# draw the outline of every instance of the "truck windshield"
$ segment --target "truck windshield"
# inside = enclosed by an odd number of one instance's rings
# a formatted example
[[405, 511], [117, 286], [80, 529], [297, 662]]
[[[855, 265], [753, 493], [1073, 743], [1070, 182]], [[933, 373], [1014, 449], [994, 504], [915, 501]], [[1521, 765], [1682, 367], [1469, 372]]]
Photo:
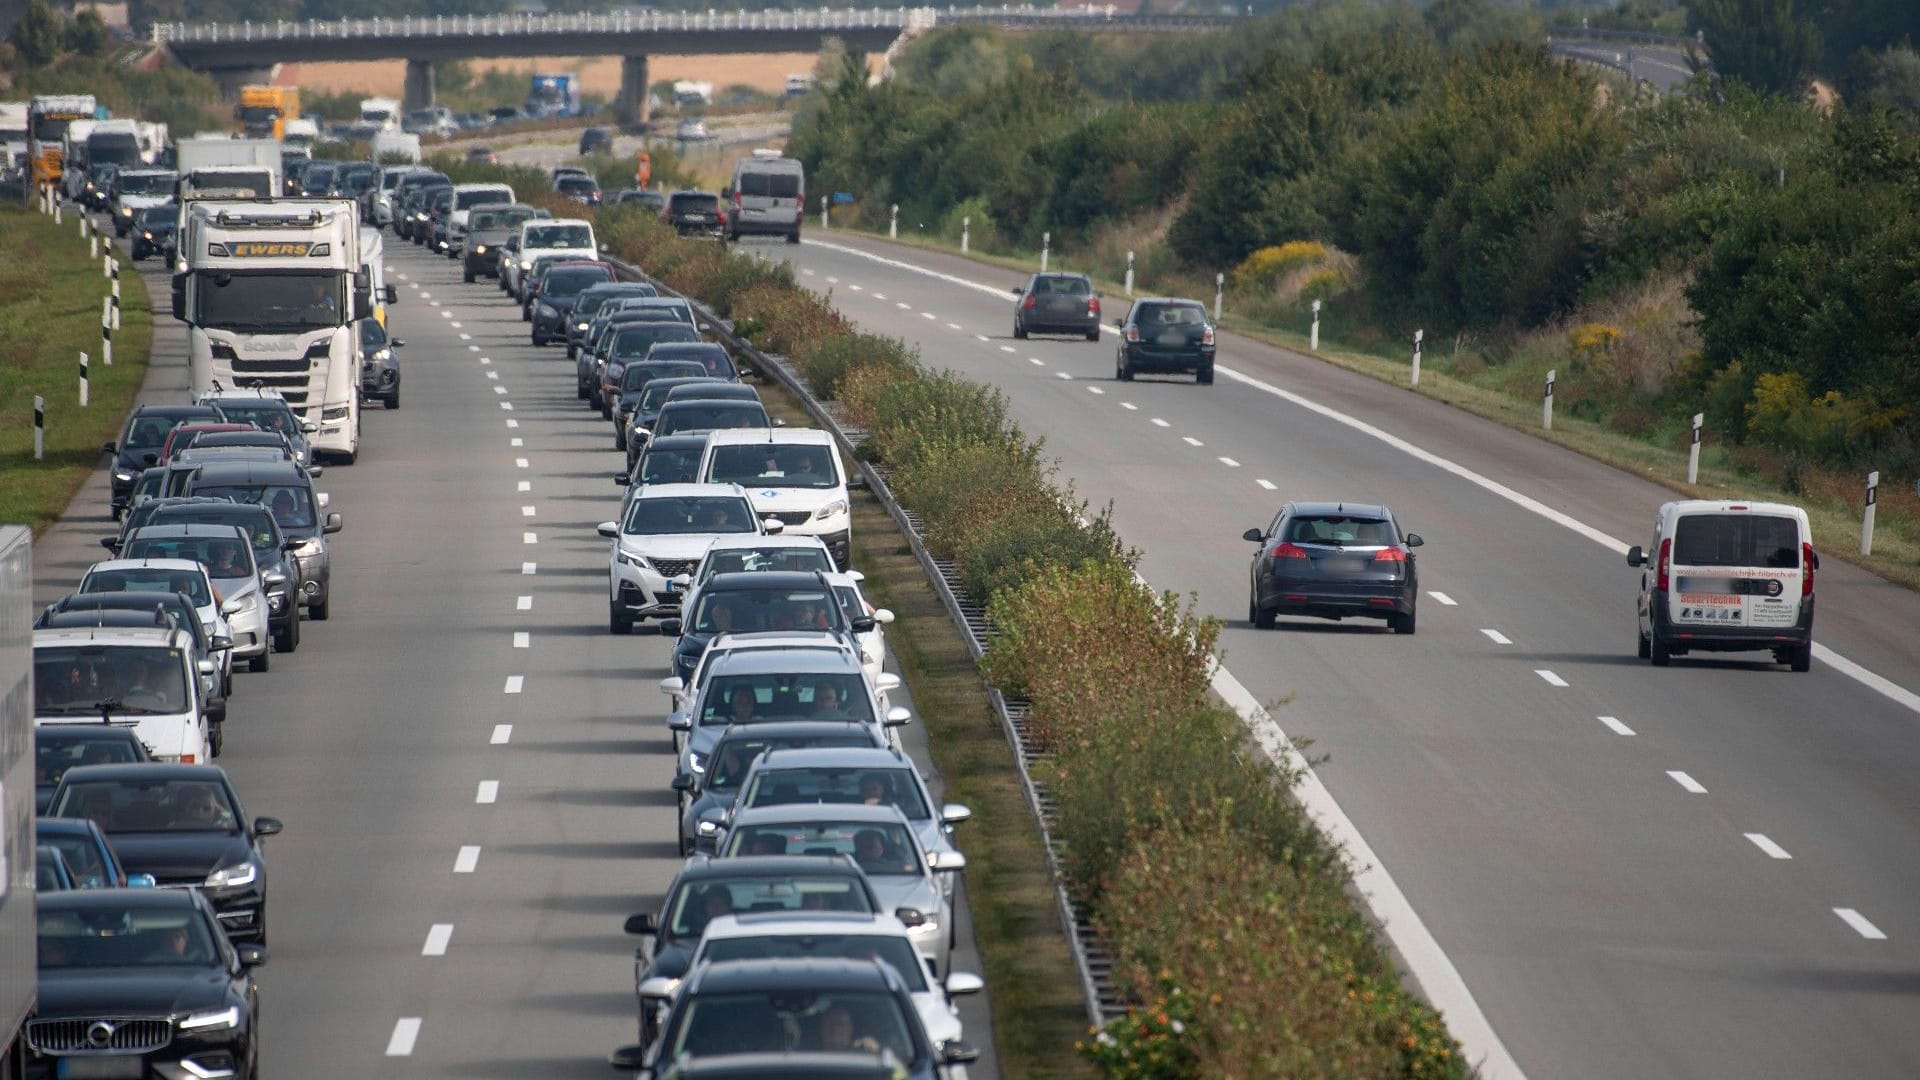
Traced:
[[333, 271], [225, 273], [200, 270], [196, 275], [194, 325], [249, 332], [297, 332], [347, 324], [344, 273]]
[[90, 161], [95, 164], [112, 164], [120, 166], [141, 165], [140, 149], [136, 140], [132, 135], [110, 135], [105, 137], [97, 136], [89, 138], [87, 150]]

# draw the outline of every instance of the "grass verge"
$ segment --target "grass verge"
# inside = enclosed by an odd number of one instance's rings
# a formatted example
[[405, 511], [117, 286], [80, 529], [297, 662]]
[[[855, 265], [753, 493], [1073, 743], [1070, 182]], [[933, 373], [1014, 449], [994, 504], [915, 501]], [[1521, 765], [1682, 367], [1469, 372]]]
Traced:
[[[931, 752], [946, 783], [945, 798], [968, 805], [974, 813], [961, 838], [967, 856], [966, 893], [986, 980], [1000, 1074], [1004, 1079], [1092, 1077], [1094, 1073], [1072, 1048], [1085, 1035], [1086, 1015], [1064, 930], [1059, 920], [1046, 858], [1023, 795], [1015, 762], [972, 656], [891, 517], [870, 492], [854, 493], [854, 563], [866, 576], [864, 586], [872, 602], [895, 612], [887, 642], [928, 733]], [[811, 419], [777, 382], [759, 383], [770, 412], [792, 426], [811, 425]]]
[[[99, 467], [101, 443], [115, 439], [145, 377], [153, 325], [145, 286], [129, 264], [123, 264], [121, 329], [114, 334], [114, 365], [102, 363], [100, 327], [102, 300], [110, 291], [99, 261], [90, 259], [73, 214], [56, 227], [50, 217], [7, 203], [0, 210], [0, 336], [0, 414], [0, 522], [29, 524], [37, 536], [58, 519], [87, 477]], [[36, 395], [46, 398], [45, 459], [33, 460], [33, 403]], [[83, 409], [78, 402], [78, 356], [83, 350], [91, 357], [89, 406]]]
[[[1873, 555], [1857, 554], [1864, 495], [1864, 476], [1856, 483], [1839, 478], [1807, 483], [1796, 493], [1736, 466], [1725, 445], [1704, 445], [1697, 484], [1686, 484], [1687, 450], [1630, 436], [1599, 422], [1558, 414], [1552, 432], [1541, 429], [1541, 402], [1449, 374], [1441, 357], [1428, 356], [1418, 389], [1407, 388], [1410, 360], [1331, 344], [1323, 334], [1321, 349], [1310, 352], [1306, 334], [1240, 317], [1227, 309], [1222, 320], [1225, 329], [1261, 343], [1299, 353], [1442, 402], [1644, 478], [1687, 498], [1738, 498], [1798, 504], [1806, 510], [1824, 556], [1847, 562], [1909, 589], [1920, 589], [1920, 494], [1888, 483], [1880, 488]], [[1038, 268], [1038, 254], [1024, 256], [970, 251], [963, 257], [989, 268], [1011, 272], [1010, 287]], [[960, 256], [957, 245], [927, 233], [911, 232], [890, 242]], [[1108, 296], [1123, 295], [1121, 282], [1089, 274]], [[1054, 268], [1085, 271], [1064, 255], [1051, 261]], [[886, 238], [883, 231], [851, 230], [872, 239]]]

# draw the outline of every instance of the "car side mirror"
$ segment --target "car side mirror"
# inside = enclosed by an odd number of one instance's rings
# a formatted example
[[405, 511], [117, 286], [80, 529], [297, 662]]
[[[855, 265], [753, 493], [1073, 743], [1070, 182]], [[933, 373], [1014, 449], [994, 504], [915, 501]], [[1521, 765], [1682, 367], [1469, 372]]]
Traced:
[[117, 445], [113, 442], [109, 441], [102, 444], [101, 451], [106, 454], [113, 454], [117, 453]]
[[159, 456], [157, 452], [151, 453], [142, 453], [141, 458], [142, 462], [147, 466], [151, 467], [157, 464], [159, 460]]
[[407, 345], [404, 340], [396, 338], [389, 339], [389, 345], [393, 348], [403, 348]]
[[661, 692], [669, 696], [677, 694], [684, 689], [684, 680], [677, 676], [671, 676], [660, 680], [658, 685]]
[[279, 834], [283, 831], [284, 825], [279, 819], [268, 817], [257, 817], [253, 823], [253, 836], [258, 837], [265, 837]]
[[1024, 296], [1025, 290], [1023, 286], [1010, 287], [1010, 294], [1017, 296]]
[[264, 946], [252, 943], [235, 945], [236, 958], [243, 969], [251, 969], [265, 965], [268, 960], [268, 952]]
[[683, 633], [683, 620], [679, 618], [666, 618], [659, 621], [659, 630], [662, 635], [677, 637]]
[[311, 464], [306, 467], [306, 471], [310, 479], [319, 477], [324, 474], [325, 467], [318, 464]]
[[99, 542], [101, 546], [109, 551], [117, 551], [120, 546], [120, 539], [117, 537], [102, 537]]
[[1425, 540], [1418, 534], [1412, 533], [1407, 533], [1403, 538], [1403, 542], [1407, 548], [1414, 548], [1422, 546]]
[[1243, 540], [1254, 543], [1262, 543], [1266, 540], [1266, 535], [1262, 529], [1256, 528], [1250, 528], [1243, 533]]
[[1820, 569], [1820, 558], [1817, 552], [1811, 553], [1812, 569], [1816, 571]]
[[876, 623], [874, 617], [860, 616], [851, 620], [851, 629], [856, 633], [869, 633], [875, 629]]
[[865, 580], [865, 576], [863, 572], [856, 570], [848, 570], [845, 575], [851, 580], [855, 582], [860, 582]]
[[233, 641], [229, 636], [223, 635], [213, 635], [209, 641], [209, 650], [216, 652], [233, 648]]
[[668, 715], [665, 722], [667, 727], [672, 731], [681, 732], [691, 731], [693, 724], [693, 720], [690, 714], [683, 711], [676, 711]]
[[126, 888], [157, 888], [157, 880], [152, 874], [144, 873], [126, 875]]
[[654, 915], [650, 913], [639, 913], [630, 916], [625, 920], [624, 929], [626, 933], [641, 936], [649, 936], [657, 933], [658, 929]]
[[196, 668], [201, 675], [212, 675], [215, 671], [215, 665], [211, 659], [201, 659], [196, 662]]
[[287, 584], [288, 579], [285, 574], [279, 571], [270, 571], [262, 575], [262, 583], [269, 587], [275, 587]]
[[928, 854], [928, 866], [937, 873], [959, 872], [966, 867], [966, 859], [961, 853], [953, 851], [936, 851]]
[[674, 791], [691, 794], [697, 790], [697, 780], [692, 774], [682, 774], [674, 776], [671, 786]]
[[900, 677], [890, 672], [882, 672], [874, 680], [875, 689], [879, 692], [889, 692], [899, 688], [902, 684]]
[[855, 474], [848, 477], [846, 481], [846, 486], [849, 490], [866, 489], [868, 486], [867, 480], [864, 474]]
[[941, 815], [943, 824], [950, 825], [956, 825], [970, 820], [972, 813], [971, 809], [966, 805], [954, 803], [947, 803], [942, 808]]
[[291, 552], [297, 550], [304, 542], [302, 539], [296, 537], [284, 539], [280, 549], [285, 552]]
[[652, 1080], [652, 1070], [645, 1065], [646, 1046], [630, 1045], [618, 1048], [610, 1054], [608, 1060], [610, 1067], [616, 1070], [635, 1073], [639, 1080]]
[[618, 486], [629, 486], [631, 482], [631, 478], [629, 474], [623, 472], [614, 474], [612, 478], [614, 483]]
[[314, 421], [303, 421], [301, 424], [301, 430], [305, 433], [310, 434], [317, 433], [320, 429], [319, 423]]
[[985, 986], [984, 980], [977, 974], [955, 971], [949, 973], [944, 983], [945, 992], [949, 998], [978, 993], [984, 990]]
[[887, 625], [892, 624], [895, 620], [894, 613], [889, 609], [882, 608], [876, 610], [873, 615], [874, 622], [879, 625]]
[[599, 537], [613, 539], [618, 537], [618, 525], [614, 522], [609, 521], [599, 523], [596, 527], [596, 531]]
[[784, 531], [784, 523], [777, 518], [771, 517], [762, 518], [762, 523], [765, 533], [769, 535], [776, 535]]
[[911, 722], [912, 714], [910, 710], [901, 706], [894, 706], [885, 713], [884, 726], [892, 727], [903, 726]]
[[976, 1061], [980, 1055], [979, 1050], [970, 1044], [955, 1040], [949, 1040], [940, 1045], [940, 1058], [942, 1063], [948, 1065], [969, 1064]]
[[332, 534], [341, 531], [343, 527], [343, 519], [341, 514], [337, 512], [327, 514], [323, 530], [327, 534]]
[[171, 279], [171, 297], [172, 317], [177, 320], [186, 320], [186, 274], [177, 272]]
[[[389, 305], [397, 304], [399, 295], [397, 290], [397, 286], [390, 283], [382, 286], [382, 298], [384, 302]], [[396, 346], [401, 343], [395, 342]]]
[[1644, 567], [1647, 561], [1644, 549], [1638, 545], [1634, 545], [1626, 552], [1626, 564], [1632, 567]]

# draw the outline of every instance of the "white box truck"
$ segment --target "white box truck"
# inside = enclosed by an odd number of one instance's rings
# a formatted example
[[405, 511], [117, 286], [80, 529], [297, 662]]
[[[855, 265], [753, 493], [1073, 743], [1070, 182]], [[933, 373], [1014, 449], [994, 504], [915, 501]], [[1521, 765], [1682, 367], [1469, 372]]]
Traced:
[[280, 142], [270, 139], [195, 138], [180, 141], [175, 148], [176, 168], [179, 178], [176, 196], [183, 202], [196, 193], [249, 191], [256, 197], [269, 197], [281, 191], [281, 159]]
[[34, 794], [35, 774], [33, 732], [31, 531], [22, 525], [0, 525], [0, 1077], [19, 1077], [24, 1071], [25, 1046], [24, 1025], [35, 1004], [37, 977], [35, 886]]

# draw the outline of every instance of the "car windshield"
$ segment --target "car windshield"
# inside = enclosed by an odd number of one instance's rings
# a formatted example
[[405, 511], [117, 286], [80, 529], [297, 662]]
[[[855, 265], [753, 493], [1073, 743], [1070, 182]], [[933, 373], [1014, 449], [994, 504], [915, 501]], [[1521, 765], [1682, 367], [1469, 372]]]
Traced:
[[194, 908], [146, 909], [130, 906], [126, 908], [42, 909], [38, 916], [38, 965], [42, 971], [51, 970], [214, 965], [221, 957], [205, 918]]
[[1205, 322], [1205, 315], [1199, 306], [1187, 304], [1159, 304], [1148, 303], [1140, 305], [1133, 317], [1135, 323], [1145, 329], [1202, 326]]
[[200, 505], [175, 508], [162, 507], [151, 514], [148, 520], [153, 524], [219, 524], [236, 526], [247, 533], [252, 547], [257, 553], [270, 553], [278, 550], [282, 542], [282, 537], [269, 512], [259, 507], [234, 506], [230, 507]]
[[842, 875], [743, 876], [736, 878], [713, 878], [679, 889], [670, 899], [665, 926], [667, 937], [675, 939], [699, 939], [711, 919], [726, 915], [765, 912], [831, 911], [873, 913], [869, 897], [859, 880], [850, 874]]
[[38, 843], [54, 847], [63, 856], [78, 885], [83, 888], [108, 887], [110, 871], [99, 846], [89, 834], [53, 833], [40, 832], [37, 837]]
[[93, 819], [108, 835], [129, 832], [239, 832], [240, 817], [223, 784], [209, 780], [168, 777], [153, 778], [125, 776], [112, 779], [87, 780], [63, 784], [49, 810], [49, 816]]
[[[753, 762], [762, 754], [775, 749], [837, 747], [871, 747], [876, 744], [871, 736], [855, 729], [843, 734], [810, 734], [769, 737], [757, 733], [755, 727], [731, 728], [715, 749], [713, 760], [702, 786], [708, 791], [732, 791], [744, 780]], [[728, 853], [739, 854], [752, 849], [750, 845]], [[790, 853], [803, 853], [796, 848]], [[822, 851], [817, 854], [832, 854]]]
[[601, 267], [587, 267], [575, 268], [554, 268], [543, 277], [540, 288], [541, 298], [562, 298], [573, 297], [589, 286], [607, 281], [610, 275]]
[[635, 499], [630, 509], [622, 532], [637, 535], [659, 535], [725, 533], [750, 533], [758, 531], [758, 524], [748, 501], [736, 495], [656, 497]]
[[[716, 385], [725, 385], [721, 380], [692, 375], [671, 379], [656, 378], [645, 384], [645, 388], [638, 399], [637, 410], [643, 413], [657, 413], [673, 390], [683, 386], [710, 383]], [[688, 378], [695, 381], [681, 381]]]
[[1791, 569], [1801, 566], [1800, 535], [1798, 523], [1794, 518], [1770, 515], [1731, 513], [1727, 514], [1689, 514], [1681, 517], [1676, 525], [1672, 557], [1672, 564], [1682, 566], [1755, 567]]
[[639, 465], [639, 476], [641, 484], [651, 484], [693, 482], [702, 450], [696, 447], [687, 449], [650, 449], [642, 455]]
[[897, 1000], [887, 993], [841, 991], [822, 993], [783, 987], [775, 991], [701, 994], [687, 1003], [684, 1016], [677, 1021], [669, 1048], [662, 1051], [663, 1060], [675, 1060], [684, 1055], [694, 1059], [721, 1054], [848, 1051], [857, 1052], [871, 1046], [905, 1063], [919, 1057], [909, 1022]]
[[761, 771], [743, 800], [746, 807], [755, 807], [797, 804], [855, 804], [896, 806], [910, 821], [926, 821], [932, 816], [911, 768], [849, 768], [808, 767]]
[[835, 487], [838, 483], [829, 447], [823, 444], [737, 444], [714, 446], [708, 480], [717, 483], [737, 483], [745, 487], [796, 488], [818, 489]]
[[1306, 514], [1293, 517], [1286, 527], [1285, 540], [1298, 543], [1340, 546], [1381, 547], [1397, 542], [1391, 523], [1379, 517], [1343, 514]]
[[471, 232], [477, 232], [494, 229], [501, 227], [502, 215], [497, 212], [476, 210], [469, 215], [469, 227]]
[[655, 346], [649, 355], [651, 359], [663, 361], [668, 360], [698, 362], [709, 376], [730, 380], [737, 377], [737, 373], [724, 348], [714, 343], [687, 343], [669, 342]]
[[461, 191], [456, 194], [454, 206], [457, 209], [469, 209], [476, 206], [486, 205], [509, 204], [514, 201], [513, 192], [505, 190], [494, 189]]
[[250, 557], [250, 544], [236, 535], [228, 536], [195, 536], [133, 537], [122, 550], [121, 557], [129, 559], [188, 559], [200, 562], [215, 580], [225, 582], [252, 577], [256, 572]]
[[780, 842], [783, 854], [824, 855], [850, 855], [869, 876], [915, 876], [924, 873], [916, 844], [907, 826], [898, 822], [848, 821], [850, 822], [804, 821], [797, 822], [742, 825], [727, 833], [725, 855], [736, 855]]
[[[782, 721], [819, 720], [873, 722], [873, 709], [862, 674], [823, 674], [799, 675], [755, 674], [713, 677], [701, 699], [700, 724], [719, 726]], [[827, 629], [826, 625], [801, 629]]]
[[72, 767], [83, 765], [131, 764], [142, 760], [124, 734], [117, 730], [88, 730], [65, 725], [55, 725], [63, 733], [54, 739], [38, 733], [35, 741], [36, 787], [52, 787]]
[[598, 190], [598, 186], [591, 178], [569, 175], [560, 178], [556, 183], [557, 189], [563, 193], [585, 193]]
[[701, 565], [700, 580], [704, 581], [716, 574], [725, 573], [772, 571], [829, 572], [836, 570], [826, 549], [819, 546], [792, 546], [784, 547], [728, 548], [710, 551]]
[[819, 589], [735, 588], [718, 592], [706, 591], [700, 596], [690, 628], [699, 633], [782, 631], [809, 629], [827, 629], [838, 631], [843, 628], [837, 605], [830, 593]]
[[528, 227], [525, 232], [523, 246], [528, 249], [554, 248], [589, 249], [593, 246], [590, 226], [582, 224], [558, 224]]
[[910, 993], [927, 993], [926, 967], [910, 940], [900, 934], [830, 934], [808, 933], [708, 940], [702, 947], [695, 961], [722, 962], [744, 960], [823, 958], [884, 961], [900, 975]]
[[187, 659], [180, 649], [165, 646], [88, 644], [42, 645], [34, 647], [35, 713], [40, 716], [99, 715], [104, 709], [116, 715], [163, 715], [187, 712], [192, 704], [186, 677]]
[[205, 574], [198, 571], [137, 567], [92, 570], [83, 578], [79, 591], [85, 593], [132, 591], [151, 591], [174, 592], [186, 595], [196, 607], [206, 607], [213, 603]]
[[285, 402], [269, 399], [261, 399], [257, 402], [241, 400], [227, 400], [220, 403], [221, 412], [234, 422], [251, 422], [264, 431], [276, 432], [297, 440], [304, 435], [299, 422]]
[[359, 334], [361, 346], [365, 350], [377, 350], [386, 347], [388, 338], [385, 330], [376, 319], [363, 319], [359, 325]]
[[672, 402], [663, 407], [654, 434], [660, 436], [680, 433], [735, 429], [765, 429], [770, 427], [770, 422], [762, 406], [754, 402], [722, 401], [694, 401], [690, 402]]
[[[188, 418], [151, 414], [136, 414], [126, 430], [123, 440], [124, 448], [133, 450], [156, 449], [162, 446], [173, 428], [182, 423], [189, 422]], [[193, 417], [190, 422], [213, 422], [213, 417]]]
[[225, 497], [237, 502], [267, 506], [281, 530], [312, 529], [316, 523], [312, 497], [309, 489], [303, 486], [270, 484], [255, 486], [225, 485], [196, 487], [192, 494], [213, 497]]
[[674, 322], [643, 322], [622, 326], [614, 339], [610, 353], [614, 358], [633, 359], [644, 358], [653, 345], [662, 342], [698, 341], [698, 334], [684, 323]]
[[175, 173], [122, 173], [118, 181], [119, 190], [122, 195], [154, 195], [171, 193], [177, 178]]
[[[701, 377], [705, 374], [701, 367], [692, 363], [677, 363], [670, 365], [653, 362], [633, 364], [622, 370], [621, 387], [623, 393], [641, 390], [656, 380]], [[653, 407], [660, 405], [656, 400]]]

